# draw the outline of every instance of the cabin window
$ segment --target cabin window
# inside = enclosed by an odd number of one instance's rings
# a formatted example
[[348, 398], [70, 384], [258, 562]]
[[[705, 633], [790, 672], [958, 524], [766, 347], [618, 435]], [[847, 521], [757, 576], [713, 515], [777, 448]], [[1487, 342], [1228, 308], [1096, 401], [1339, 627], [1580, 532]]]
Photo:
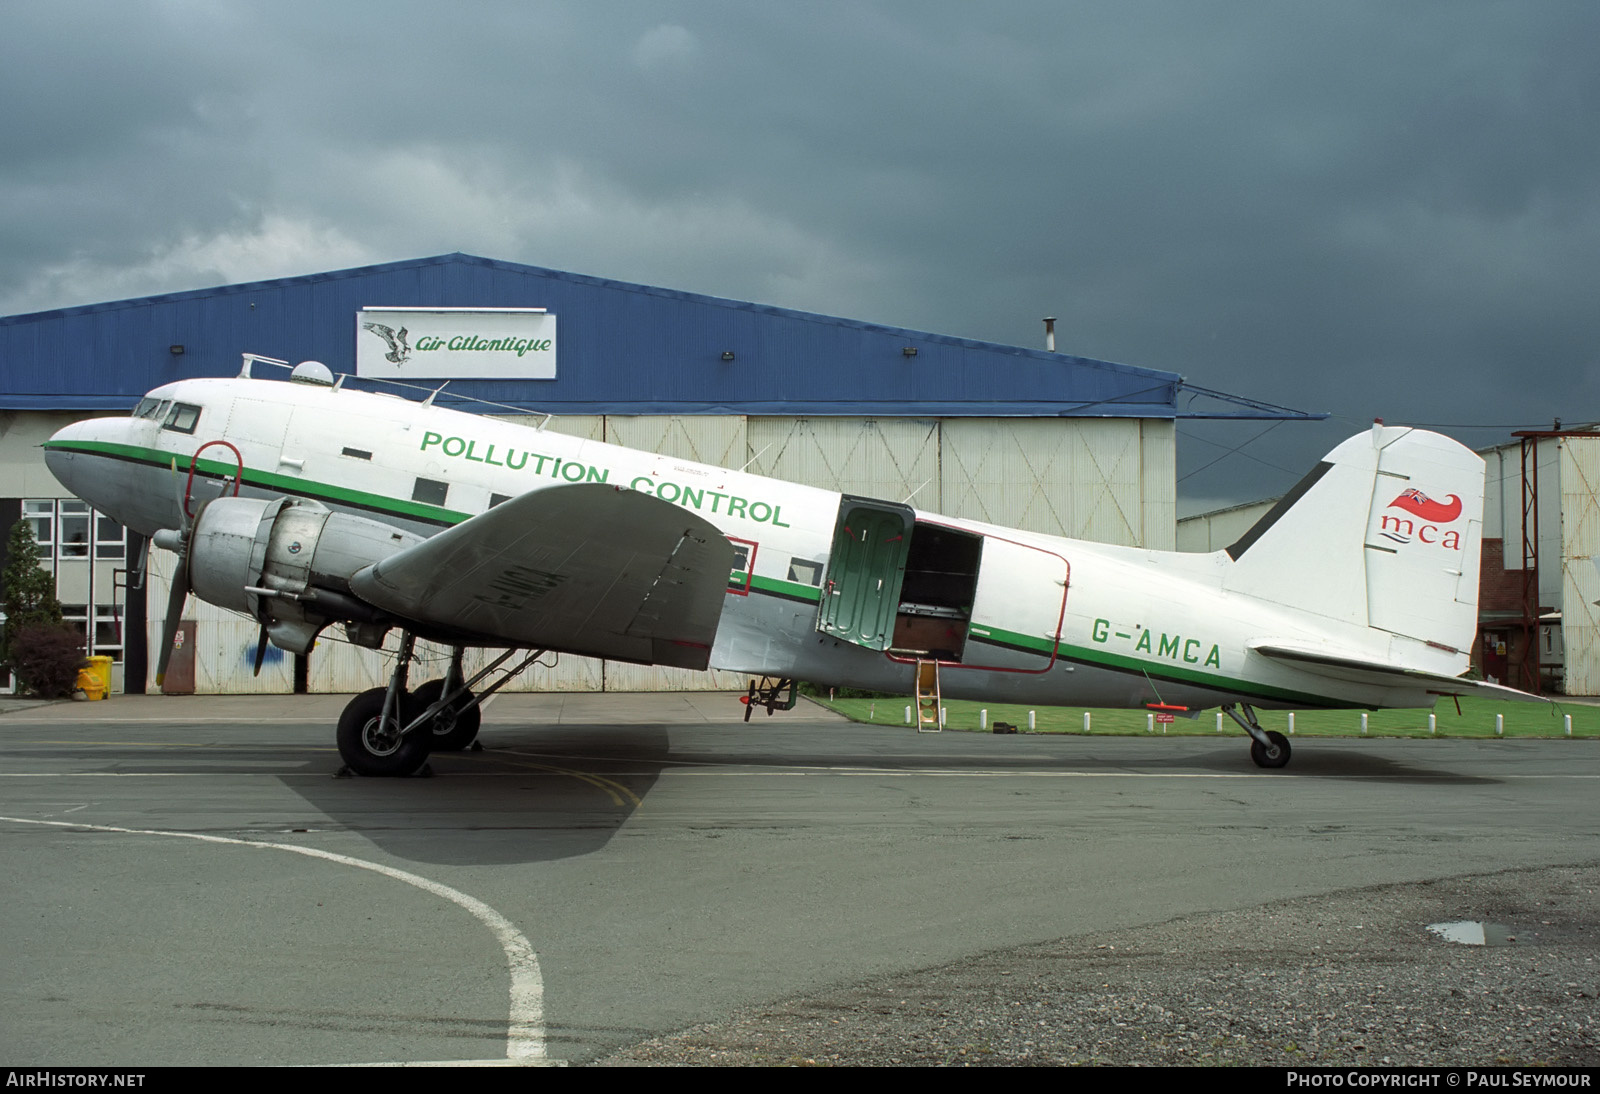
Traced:
[[788, 569], [787, 580], [813, 586], [820, 586], [823, 566], [821, 562], [796, 557], [791, 559]]
[[728, 592], [738, 595], [748, 595], [753, 574], [753, 564], [759, 545], [754, 541], [728, 537], [735, 553], [728, 584]]
[[444, 482], [418, 477], [415, 481], [412, 497], [412, 501], [441, 506], [445, 504], [448, 493], [448, 484]]
[[347, 457], [356, 458], [370, 461], [373, 454], [369, 451], [361, 450], [349, 447], [342, 447], [342, 455]]
[[489, 504], [489, 508], [494, 508], [512, 499], [512, 496], [498, 493], [492, 493]]
[[166, 418], [164, 428], [173, 431], [188, 434], [194, 434], [201, 411], [201, 407], [189, 404], [175, 403]]

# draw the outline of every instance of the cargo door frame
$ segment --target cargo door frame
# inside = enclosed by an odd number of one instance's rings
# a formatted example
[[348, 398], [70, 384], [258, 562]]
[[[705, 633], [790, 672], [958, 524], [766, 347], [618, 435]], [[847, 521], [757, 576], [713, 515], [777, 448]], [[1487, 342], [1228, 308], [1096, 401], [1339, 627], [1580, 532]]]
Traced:
[[[977, 663], [966, 660], [938, 660], [937, 664], [942, 668], [961, 669], [1024, 674], [1040, 674], [1050, 671], [1058, 660], [1065, 620], [1066, 603], [1070, 585], [1071, 566], [1069, 560], [1058, 552], [1010, 538], [989, 533], [975, 533], [970, 529], [934, 521], [922, 520], [916, 524], [945, 528], [967, 534], [980, 534], [985, 539], [1035, 552], [1059, 562], [1061, 567], [1060, 587], [1061, 591], [1053, 632], [1042, 636], [1048, 644], [1048, 656], [1044, 664], [1037, 668], [1027, 668]], [[919, 659], [886, 650], [886, 655], [889, 659], [906, 664], [916, 664]], [[980, 632], [977, 628], [983, 625], [968, 620], [969, 631], [981, 638], [989, 636], [986, 631]], [[976, 591], [973, 605], [976, 611]]]

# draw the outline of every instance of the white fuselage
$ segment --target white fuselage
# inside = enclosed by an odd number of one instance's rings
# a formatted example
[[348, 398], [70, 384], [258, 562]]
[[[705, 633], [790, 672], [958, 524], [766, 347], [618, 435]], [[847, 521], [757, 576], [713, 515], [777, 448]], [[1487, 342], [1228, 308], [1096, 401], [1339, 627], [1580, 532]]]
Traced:
[[[292, 494], [426, 535], [466, 521], [503, 499], [568, 483], [599, 482], [649, 494], [698, 513], [746, 551], [731, 578], [711, 659], [714, 668], [899, 692], [913, 691], [914, 653], [873, 649], [818, 629], [819, 611], [837, 587], [834, 548], [843, 498], [839, 493], [375, 394], [315, 385], [243, 379], [181, 381], [150, 392], [149, 400], [199, 408], [190, 432], [170, 427], [169, 416], [90, 420], [65, 429], [46, 446], [51, 469], [74, 493], [145, 536], [179, 523], [173, 468], [184, 476], [199, 448], [199, 476], [214, 484], [242, 469], [244, 494]], [[1081, 542], [917, 511], [918, 534], [944, 529], [981, 546], [981, 562], [959, 611], [900, 614], [906, 635], [934, 625], [950, 632], [957, 655], [942, 657], [944, 695], [1020, 702], [1134, 707], [1159, 702], [1196, 709], [1237, 700], [1269, 706], [1418, 706], [1432, 701], [1419, 686], [1381, 687], [1311, 675], [1272, 661], [1248, 648], [1263, 636], [1387, 656], [1390, 650], [1372, 629], [1224, 588], [1227, 555], [1185, 555]], [[1453, 658], [1440, 655], [1436, 671], [1459, 671]]]

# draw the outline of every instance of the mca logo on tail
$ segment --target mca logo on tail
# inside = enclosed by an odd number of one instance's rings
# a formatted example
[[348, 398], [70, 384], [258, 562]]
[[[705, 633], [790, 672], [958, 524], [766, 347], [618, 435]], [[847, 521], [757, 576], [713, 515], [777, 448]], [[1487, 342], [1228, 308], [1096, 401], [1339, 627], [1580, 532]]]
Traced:
[[1463, 507], [1461, 499], [1455, 494], [1447, 495], [1445, 501], [1434, 501], [1419, 489], [1409, 488], [1396, 497], [1386, 508], [1403, 510], [1417, 519], [1385, 513], [1380, 518], [1379, 534], [1395, 543], [1410, 544], [1415, 539], [1423, 543], [1438, 545], [1451, 550], [1461, 550], [1461, 539], [1459, 531], [1442, 529], [1440, 526], [1452, 523], [1460, 516]]
[[1460, 498], [1453, 494], [1447, 496], [1447, 502], [1438, 502], [1431, 499], [1420, 490], [1413, 488], [1404, 491], [1390, 503], [1389, 508], [1400, 508], [1410, 512], [1424, 520], [1438, 524], [1451, 523], [1459, 517], [1463, 506]]

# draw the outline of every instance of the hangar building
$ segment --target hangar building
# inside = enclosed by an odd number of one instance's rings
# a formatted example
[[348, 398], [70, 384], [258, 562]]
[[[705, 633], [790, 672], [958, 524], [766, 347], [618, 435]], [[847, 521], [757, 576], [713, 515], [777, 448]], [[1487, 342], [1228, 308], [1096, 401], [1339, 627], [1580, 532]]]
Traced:
[[[911, 503], [922, 509], [1065, 536], [1171, 550], [1176, 543], [1175, 420], [1181, 417], [1300, 418], [1308, 415], [1189, 385], [1177, 374], [581, 275], [458, 254], [0, 318], [0, 529], [26, 516], [48, 555], [68, 617], [83, 628], [87, 650], [116, 658], [116, 690], [150, 687], [170, 556], [151, 550], [150, 581], [130, 591], [127, 571], [143, 546], [69, 495], [46, 470], [38, 444], [73, 419], [127, 412], [147, 390], [181, 378], [236, 375], [244, 354], [322, 362], [365, 387], [388, 359], [417, 399], [449, 379], [436, 404], [536, 423], [552, 413], [551, 430], [843, 491]], [[272, 655], [259, 678], [251, 676], [256, 626], [190, 599], [197, 690], [204, 692], [358, 691], [385, 680], [379, 655], [325, 637], [306, 659]], [[742, 687], [742, 681], [677, 670], [566, 658], [522, 681], [527, 688], [577, 690]], [[429, 323], [461, 324], [463, 315], [535, 331], [511, 368], [415, 366], [449, 339], [428, 335]], [[1221, 410], [1195, 412], [1197, 396]]]

